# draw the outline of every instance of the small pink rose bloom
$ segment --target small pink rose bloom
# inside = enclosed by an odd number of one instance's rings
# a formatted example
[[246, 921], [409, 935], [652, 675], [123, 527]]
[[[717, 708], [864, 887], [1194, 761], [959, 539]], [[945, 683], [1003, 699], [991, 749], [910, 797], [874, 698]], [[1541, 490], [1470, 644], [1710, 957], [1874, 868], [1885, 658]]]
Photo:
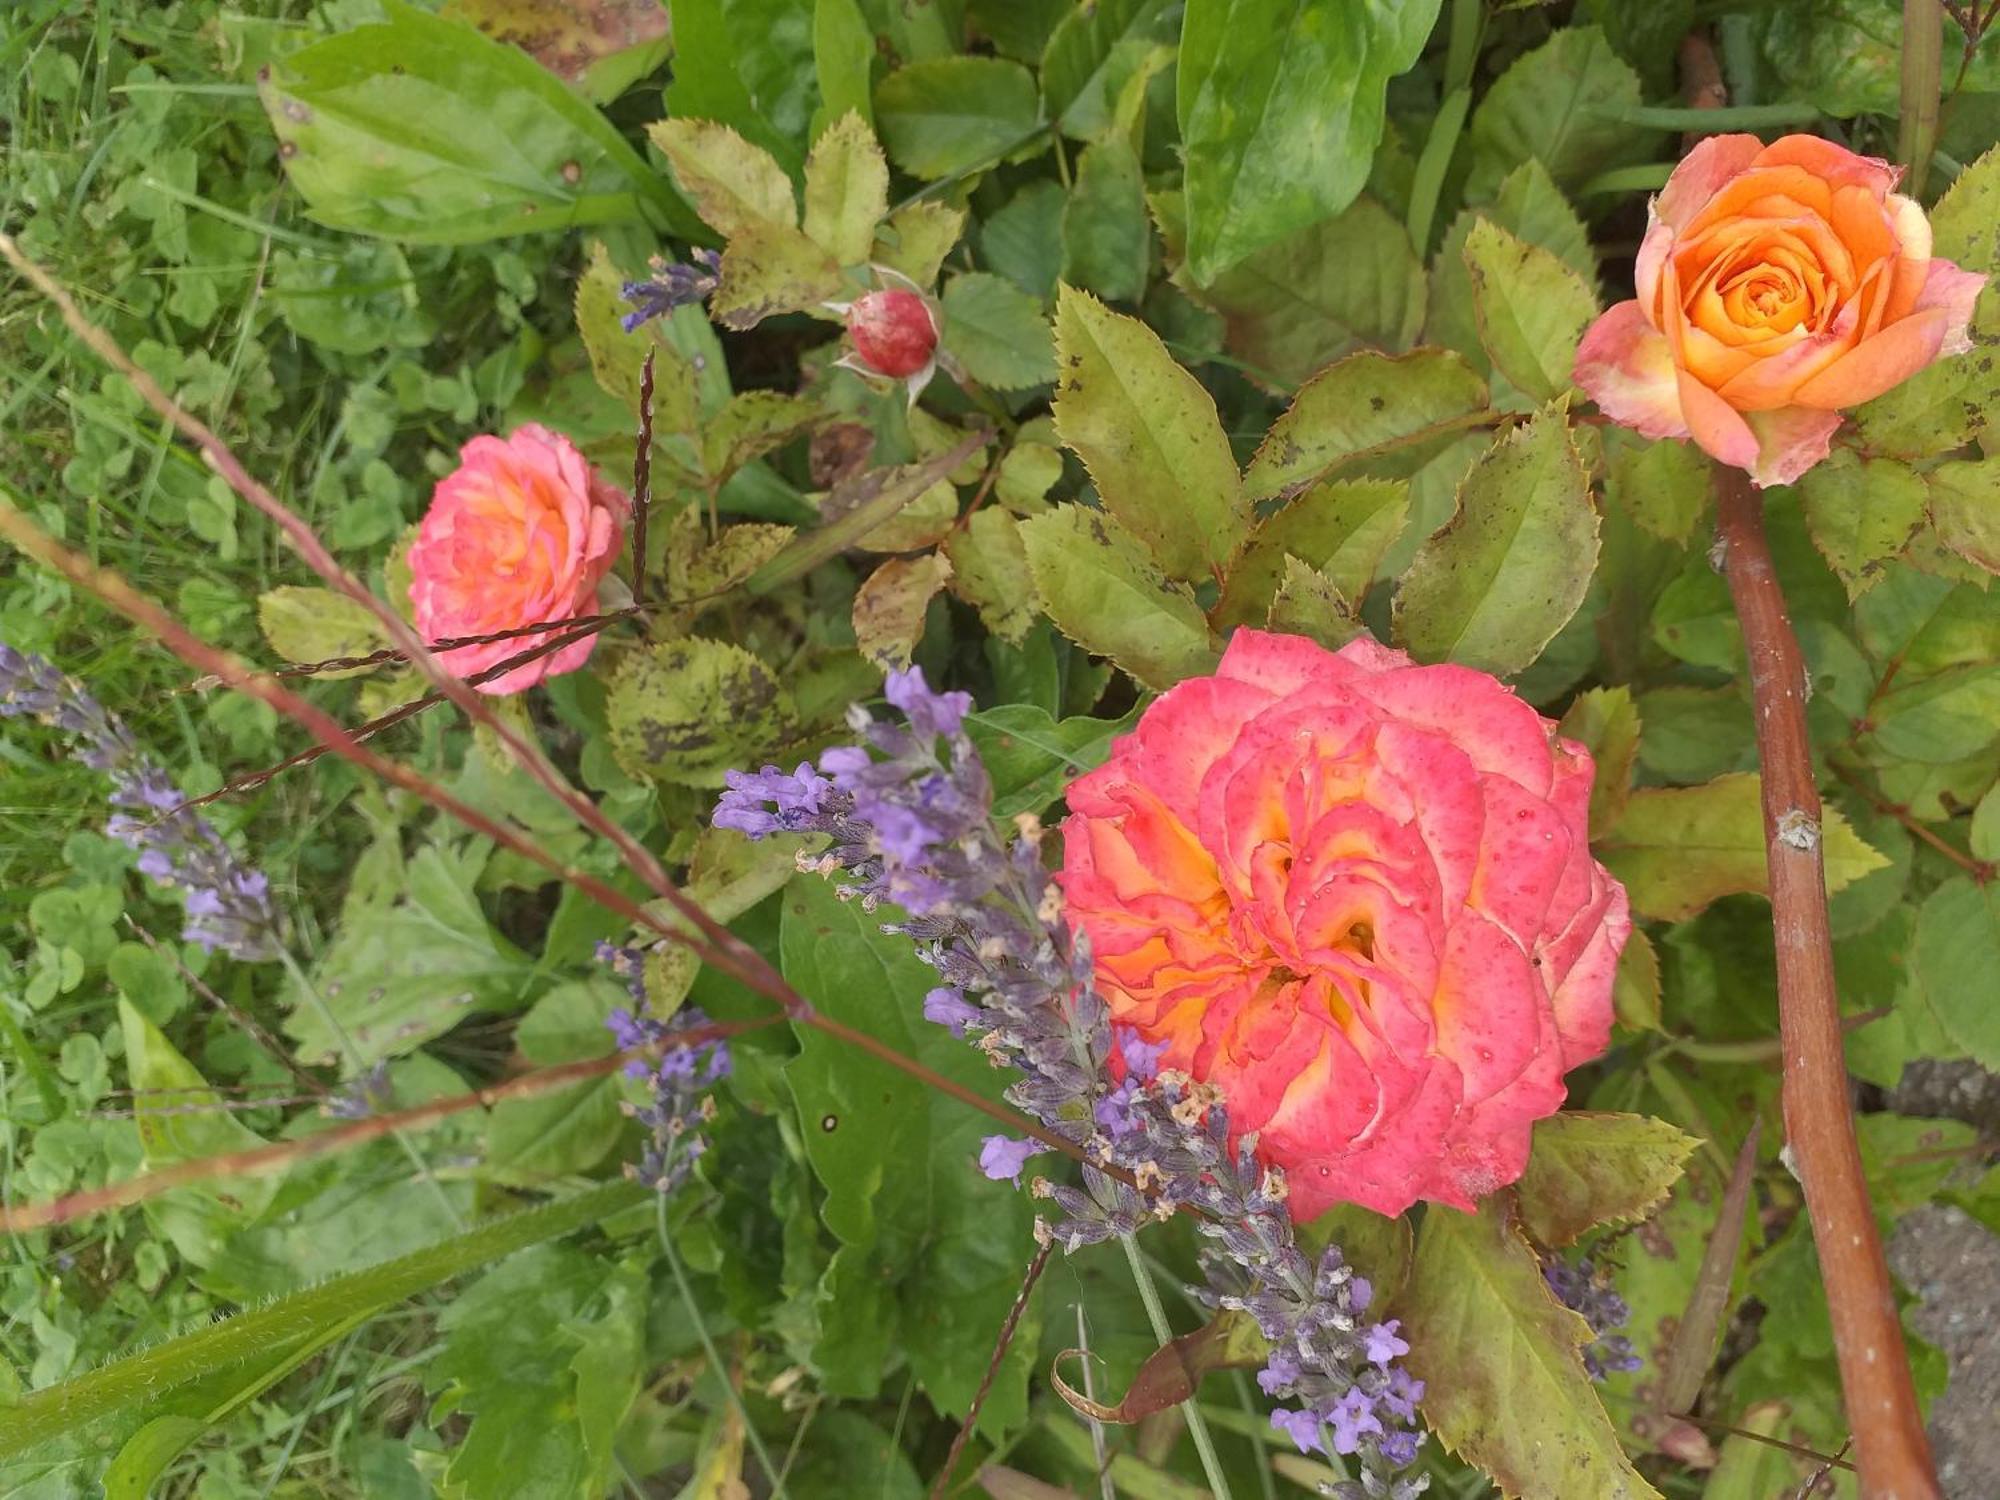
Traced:
[[1573, 378], [1607, 416], [1652, 438], [1692, 438], [1716, 460], [1748, 471], [1758, 485], [1790, 484], [1826, 455], [1843, 410], [1880, 395], [1942, 357], [1971, 348], [1966, 331], [1984, 278], [1932, 256], [1931, 226], [1915, 201], [1892, 192], [1900, 170], [1811, 135], [1791, 135], [1766, 146], [1754, 135], [1708, 136], [1687, 154], [1650, 206], [1650, 225], [1635, 262], [1636, 298], [1613, 306], [1584, 334]]
[[1592, 758], [1491, 675], [1452, 665], [1423, 666], [1364, 637], [1333, 653], [1304, 638], [1245, 630], [1237, 631], [1214, 676], [1183, 681], [1154, 702], [1105, 763], [1070, 786], [1062, 884], [1069, 918], [1088, 940], [1097, 984], [1117, 1023], [1166, 1048], [1160, 1063], [1220, 1088], [1236, 1134], [1256, 1133], [1259, 1158], [1287, 1171], [1290, 1211], [1302, 1222], [1341, 1201], [1396, 1215], [1420, 1198], [1461, 1207], [1519, 1178], [1528, 1158], [1532, 1123], [1562, 1106], [1565, 1072], [1607, 1048], [1616, 968], [1630, 929], [1625, 891], [1591, 856], [1586, 839]]
[[[566, 438], [529, 423], [505, 437], [477, 436], [462, 447], [460, 466], [438, 483], [409, 557], [415, 626], [427, 641], [481, 635], [530, 625], [564, 621], [597, 611], [599, 587], [620, 551], [631, 507], [625, 493], [605, 480]], [[590, 636], [479, 685], [488, 694], [512, 694], [583, 665], [596, 640]], [[552, 631], [445, 651], [440, 658], [453, 672], [468, 677], [561, 633]]]

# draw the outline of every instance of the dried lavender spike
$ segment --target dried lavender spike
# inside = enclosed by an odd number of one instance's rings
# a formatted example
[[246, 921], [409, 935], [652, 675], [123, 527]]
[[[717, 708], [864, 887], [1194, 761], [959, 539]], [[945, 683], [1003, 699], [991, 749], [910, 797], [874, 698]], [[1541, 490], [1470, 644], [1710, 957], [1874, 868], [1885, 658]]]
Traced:
[[1573, 1264], [1555, 1258], [1544, 1263], [1544, 1280], [1561, 1303], [1584, 1318], [1594, 1337], [1580, 1352], [1587, 1372], [1594, 1381], [1603, 1381], [1609, 1373], [1628, 1373], [1640, 1369], [1644, 1362], [1625, 1335], [1616, 1331], [1629, 1321], [1630, 1308], [1613, 1287], [1608, 1273], [1585, 1257]]
[[140, 852], [136, 867], [150, 878], [182, 892], [186, 916], [182, 937], [245, 961], [270, 961], [281, 954], [279, 925], [264, 873], [241, 863], [207, 819], [183, 806], [183, 796], [166, 771], [142, 752], [122, 722], [78, 683], [45, 659], [0, 642], [0, 718], [34, 717], [68, 739], [79, 762], [111, 779], [111, 805], [124, 810], [107, 819], [106, 832]]

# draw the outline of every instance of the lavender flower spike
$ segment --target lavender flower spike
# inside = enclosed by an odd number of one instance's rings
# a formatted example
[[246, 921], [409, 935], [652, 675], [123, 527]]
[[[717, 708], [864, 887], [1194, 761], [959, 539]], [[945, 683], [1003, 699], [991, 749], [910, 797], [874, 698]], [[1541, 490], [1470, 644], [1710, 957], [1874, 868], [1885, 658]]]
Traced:
[[712, 293], [720, 282], [721, 254], [711, 249], [694, 249], [691, 263], [674, 263], [654, 255], [649, 264], [650, 278], [624, 283], [621, 289], [623, 299], [633, 304], [634, 310], [620, 318], [624, 332], [632, 333], [648, 321], [670, 314], [676, 307], [700, 302]]
[[185, 799], [166, 771], [141, 751], [124, 725], [78, 683], [41, 658], [0, 642], [0, 718], [34, 717], [69, 740], [80, 763], [107, 776], [112, 783], [111, 803], [122, 810], [108, 818], [106, 832], [139, 852], [138, 869], [157, 882], [180, 889], [187, 915], [182, 937], [248, 962], [270, 960], [281, 952], [278, 922], [265, 875], [242, 864], [207, 819], [181, 805]]
[[1603, 1381], [1609, 1373], [1629, 1373], [1644, 1366], [1628, 1337], [1618, 1332], [1630, 1318], [1629, 1306], [1611, 1285], [1607, 1274], [1586, 1258], [1572, 1265], [1556, 1259], [1544, 1265], [1544, 1279], [1559, 1301], [1584, 1318], [1594, 1337], [1581, 1351], [1586, 1370], [1593, 1380]]

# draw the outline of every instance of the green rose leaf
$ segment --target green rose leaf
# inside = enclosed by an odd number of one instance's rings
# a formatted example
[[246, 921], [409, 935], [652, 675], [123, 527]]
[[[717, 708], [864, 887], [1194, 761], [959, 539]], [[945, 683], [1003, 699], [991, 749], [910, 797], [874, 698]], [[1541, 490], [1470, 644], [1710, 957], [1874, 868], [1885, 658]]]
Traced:
[[1914, 973], [1926, 999], [1952, 1039], [1984, 1067], [2000, 1067], [2000, 1011], [1992, 1003], [1992, 976], [2000, 970], [2000, 897], [1991, 883], [1981, 886], [1967, 876], [1956, 876], [1933, 891], [1919, 910], [1912, 956]]
[[1505, 676], [1528, 667], [1584, 601], [1598, 554], [1598, 518], [1590, 497], [1588, 477], [1568, 430], [1563, 409], [1552, 406], [1500, 440], [1474, 466], [1461, 484], [1455, 516], [1421, 546], [1398, 588], [1393, 615], [1398, 640], [1424, 661], [1450, 660]]
[[966, 218], [964, 210], [926, 198], [897, 210], [879, 229], [870, 262], [901, 272], [923, 288], [935, 284], [943, 260], [960, 239]]
[[813, 46], [816, 77], [827, 117], [836, 118], [851, 111], [872, 126], [872, 69], [876, 54], [874, 35], [856, 0], [815, 0], [813, 24]]
[[957, 275], [947, 284], [942, 298], [944, 346], [977, 382], [1000, 391], [1021, 390], [1052, 381], [1056, 374], [1050, 328], [1039, 301], [1006, 279], [988, 272], [968, 272]]
[[1284, 569], [1272, 597], [1265, 624], [1271, 631], [1302, 635], [1330, 649], [1338, 649], [1366, 629], [1353, 604], [1327, 573], [1289, 554], [1284, 559]]
[[1362, 479], [1326, 482], [1316, 485], [1258, 524], [1229, 566], [1225, 586], [1213, 618], [1219, 630], [1260, 619], [1269, 611], [1290, 557], [1319, 573], [1348, 601], [1359, 600], [1373, 581], [1384, 554], [1402, 532], [1408, 517], [1409, 484], [1401, 480]]
[[788, 175], [798, 175], [820, 99], [816, 86], [813, 6], [801, 0], [675, 0], [670, 7], [674, 50], [672, 77], [665, 91], [668, 116], [678, 119], [711, 120], [731, 127], [774, 157]]
[[1536, 1122], [1530, 1159], [1517, 1189], [1522, 1225], [1537, 1242], [1550, 1247], [1568, 1246], [1594, 1225], [1629, 1223], [1644, 1217], [1667, 1197], [1698, 1141], [1667, 1122], [1640, 1115], [1565, 1111]]
[[1041, 78], [1048, 115], [1059, 122], [1065, 134], [1084, 140], [1097, 139], [1102, 131], [1096, 128], [1113, 113], [1119, 85], [1143, 55], [1175, 38], [1175, 7], [1170, 0], [1100, 0], [1095, 5], [1071, 7], [1050, 34], [1041, 58]]
[[877, 87], [874, 101], [877, 124], [891, 157], [901, 169], [920, 179], [935, 180], [991, 164], [1027, 142], [1039, 125], [1039, 103], [1033, 75], [1017, 63], [990, 57], [954, 56], [920, 60], [890, 73]]
[[1905, 548], [1924, 521], [1929, 493], [1924, 481], [1906, 465], [1889, 458], [1865, 459], [1844, 447], [1808, 471], [1800, 482], [1805, 514], [1814, 542], [1853, 599], [1879, 583], [1884, 566]]
[[[1224, 317], [1226, 348], [1252, 367], [1251, 374], [1272, 384], [1298, 384], [1360, 344], [1401, 351], [1413, 342], [1426, 314], [1426, 276], [1402, 221], [1364, 193], [1337, 216], [1316, 222], [1255, 252], [1205, 284], [1196, 284], [1183, 268], [1175, 277], [1194, 298]], [[1184, 198], [1163, 192], [1151, 202], [1172, 253], [1185, 254]]]
[[1055, 322], [1059, 383], [1053, 413], [1060, 438], [1084, 461], [1104, 505], [1175, 578], [1196, 579], [1220, 571], [1251, 521], [1237, 469], [1212, 398], [1191, 373], [1175, 363], [1157, 334], [1136, 319], [1114, 313], [1089, 294], [1065, 287], [1059, 293]]
[[979, 610], [982, 621], [996, 636], [1018, 645], [1035, 621], [1034, 585], [1017, 519], [1006, 510], [988, 505], [971, 513], [964, 527], [953, 530], [943, 544], [953, 567], [950, 583], [953, 593]]
[[[301, 586], [283, 586], [265, 592], [258, 600], [258, 622], [273, 651], [290, 663], [311, 663], [334, 658], [366, 655], [390, 643], [382, 625], [365, 606], [331, 589]], [[363, 667], [317, 674], [325, 678], [350, 677], [371, 669]]]
[[887, 215], [888, 168], [881, 149], [862, 114], [849, 111], [819, 136], [805, 164], [804, 232], [843, 267], [867, 262], [879, 222]]
[[1021, 812], [1040, 813], [1061, 795], [1066, 785], [1078, 775], [1099, 766], [1108, 755], [1113, 738], [1132, 729], [1138, 709], [1116, 721], [1077, 716], [1056, 720], [1036, 704], [1014, 703], [979, 711], [968, 720], [968, 732], [977, 747], [994, 786], [994, 816], [1008, 819]]
[[627, 655], [610, 678], [604, 711], [613, 754], [628, 774], [701, 787], [719, 787], [728, 768], [754, 763], [787, 739], [794, 717], [789, 695], [759, 659], [733, 643], [696, 638], [662, 641]]
[[1481, 345], [1464, 247], [1475, 223], [1483, 218], [1521, 240], [1553, 253], [1595, 292], [1596, 258], [1583, 222], [1540, 162], [1530, 157], [1502, 178], [1491, 201], [1459, 214], [1447, 231], [1433, 261], [1425, 334], [1426, 341], [1455, 349], [1484, 372], [1488, 359]]
[[865, 658], [885, 670], [906, 668], [923, 630], [930, 601], [943, 589], [953, 570], [949, 559], [933, 551], [916, 557], [887, 559], [857, 589], [851, 614], [858, 648]]
[[1526, 161], [1538, 159], [1560, 191], [1572, 194], [1591, 178], [1611, 168], [1652, 158], [1659, 133], [1622, 124], [1616, 114], [1641, 105], [1641, 84], [1633, 69], [1616, 55], [1598, 27], [1561, 27], [1541, 46], [1518, 57], [1492, 85], [1473, 113], [1468, 133], [1473, 164], [1465, 195], [1475, 204], [1494, 196], [1502, 179]]
[[1253, 502], [1293, 495], [1349, 464], [1440, 446], [1483, 419], [1488, 409], [1486, 382], [1457, 355], [1448, 351], [1421, 349], [1397, 358], [1372, 352], [1356, 353], [1321, 371], [1300, 388], [1288, 410], [1275, 421], [1245, 471], [1244, 488]]
[[1929, 509], [1939, 540], [1963, 559], [1990, 573], [2000, 573], [2000, 459], [1990, 458], [1980, 461], [1955, 461], [1942, 464], [1925, 476], [1929, 489]]
[[822, 317], [832, 316], [823, 305], [840, 297], [848, 286], [835, 260], [800, 229], [773, 223], [749, 226], [732, 235], [723, 251], [719, 284], [709, 300], [709, 314], [723, 326], [740, 332], [754, 327], [766, 318], [785, 313], [807, 312]]
[[1114, 516], [1077, 505], [1065, 505], [1023, 522], [1020, 529], [1028, 564], [1044, 609], [1062, 633], [1089, 651], [1108, 657], [1145, 686], [1162, 690], [1185, 677], [1211, 670], [1217, 658], [1205, 619], [1189, 588], [1162, 572]]
[[[1596, 846], [1600, 859], [1625, 884], [1635, 916], [1673, 921], [1689, 919], [1724, 894], [1768, 893], [1766, 855], [1758, 776], [1746, 773], [1725, 775], [1699, 786], [1684, 788], [1642, 788], [1632, 793], [1619, 821]], [[1828, 893], [1834, 893], [1888, 862], [1861, 839], [1837, 811], [1827, 808], [1819, 831]]]
[[1130, 143], [1115, 138], [1085, 147], [1078, 157], [1074, 184], [1062, 215], [1063, 279], [1109, 300], [1138, 301], [1145, 291], [1151, 256], [1151, 226], [1147, 214], [1144, 180], [1139, 159]]
[[286, 176], [306, 200], [313, 219], [330, 227], [412, 243], [456, 244], [598, 224], [661, 224], [684, 236], [707, 238], [687, 206], [598, 110], [518, 49], [398, 0], [384, 0], [384, 23], [360, 26], [286, 54], [269, 65], [258, 88], [285, 158]]
[[1591, 1496], [1595, 1500], [1660, 1500], [1659, 1494], [1630, 1465], [1578, 1353], [1593, 1335], [1584, 1319], [1557, 1303], [1542, 1277], [1540, 1262], [1506, 1217], [1505, 1198], [1495, 1195], [1473, 1216], [1446, 1209], [1426, 1215], [1410, 1281], [1397, 1307], [1410, 1348], [1406, 1364], [1426, 1384], [1423, 1415], [1446, 1449], [1485, 1470], [1507, 1493], [1538, 1496]]
[[1588, 282], [1553, 252], [1518, 238], [1486, 219], [1477, 218], [1469, 230], [1461, 253], [1471, 279], [1473, 305], [1480, 341], [1499, 373], [1535, 402], [1550, 400], [1571, 388], [1570, 372], [1582, 334], [1598, 311], [1596, 295]]
[[1203, 284], [1258, 250], [1345, 209], [1363, 186], [1383, 131], [1387, 83], [1413, 65], [1432, 31], [1439, 0], [1357, 5], [1348, 0], [1188, 0], [1182, 27], [1177, 92], [1187, 198], [1189, 270]]
[[1641, 739], [1641, 716], [1628, 687], [1622, 686], [1592, 688], [1577, 697], [1561, 719], [1560, 732], [1586, 746], [1596, 763], [1589, 810], [1589, 827], [1592, 837], [1603, 837], [1619, 819], [1629, 795], [1631, 778]]
[[1620, 430], [1615, 441], [1607, 444], [1608, 470], [1606, 490], [1610, 503], [1623, 508], [1645, 530], [1667, 541], [1686, 543], [1709, 506], [1713, 467], [1708, 457], [1692, 443], [1669, 440], [1646, 442]]

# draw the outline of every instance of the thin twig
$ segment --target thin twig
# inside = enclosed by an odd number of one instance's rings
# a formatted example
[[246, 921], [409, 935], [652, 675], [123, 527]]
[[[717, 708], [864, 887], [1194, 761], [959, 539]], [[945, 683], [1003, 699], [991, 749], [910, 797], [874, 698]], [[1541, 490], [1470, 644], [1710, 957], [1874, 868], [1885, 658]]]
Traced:
[[[432, 652], [439, 653], [583, 627], [602, 627], [631, 616], [636, 610], [630, 606], [604, 613], [537, 622], [471, 636], [439, 638], [425, 643]], [[406, 653], [399, 647], [386, 647], [367, 654], [326, 658], [312, 663], [293, 663], [273, 668], [271, 673], [280, 678], [305, 677], [400, 663], [406, 660]], [[221, 685], [218, 678], [197, 678], [180, 692], [209, 691]], [[467, 678], [469, 683], [485, 679]]]
[[1745, 640], [1753, 695], [1776, 951], [1783, 1062], [1782, 1104], [1791, 1159], [1802, 1186], [1824, 1280], [1849, 1426], [1856, 1433], [1857, 1465], [1864, 1500], [1938, 1500], [1940, 1493], [1903, 1340], [1893, 1289], [1864, 1174], [1850, 1104], [1821, 850], [1822, 808], [1814, 778], [1805, 700], [1807, 673], [1764, 532], [1760, 499], [1741, 470], [1717, 465], [1716, 489], [1725, 574]]
[[634, 456], [632, 550], [632, 594], [635, 607], [644, 605], [646, 594], [648, 560], [647, 555], [648, 524], [651, 506], [650, 481], [650, 463], [653, 440], [653, 408], [655, 365], [655, 351], [649, 347], [642, 366], [639, 394], [640, 403], [638, 439]]
[[[658, 1044], [541, 1069], [496, 1084], [261, 1147], [180, 1162], [109, 1185], [35, 1203], [0, 1207], [0, 1233], [17, 1234], [67, 1223], [101, 1212], [127, 1207], [190, 1184], [223, 1177], [250, 1177], [289, 1168], [301, 1162], [354, 1148], [399, 1131], [422, 1129], [474, 1108], [493, 1108], [507, 1101], [535, 1097], [610, 1074], [628, 1062], [652, 1056]], [[776, 1015], [758, 1020], [711, 1023], [672, 1034], [671, 1045], [684, 1046], [761, 1029], [784, 1019]]]
[[1997, 875], [1995, 862], [1979, 860], [1960, 850], [1915, 818], [1909, 809], [1882, 796], [1851, 771], [1837, 764], [1829, 763], [1833, 774], [1863, 797], [1877, 812], [1896, 820], [1913, 836], [1968, 873], [1976, 883], [1987, 884]]
[[973, 1433], [975, 1426], [1036, 1286], [1051, 1256], [1053, 1237], [1042, 1241], [1030, 1262], [1018, 1292], [1004, 1320], [979, 1386], [930, 1491], [930, 1500], [942, 1500], [952, 1476]]

